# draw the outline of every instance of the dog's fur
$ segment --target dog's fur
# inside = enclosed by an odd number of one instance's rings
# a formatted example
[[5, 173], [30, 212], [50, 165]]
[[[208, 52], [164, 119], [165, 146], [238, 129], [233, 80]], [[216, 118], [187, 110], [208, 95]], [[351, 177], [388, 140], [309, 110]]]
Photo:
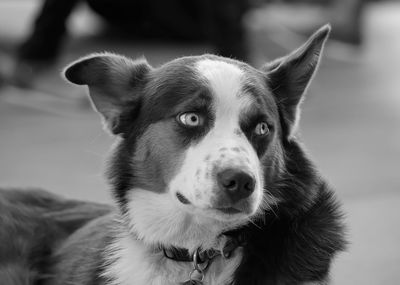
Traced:
[[[220, 250], [231, 240], [243, 241], [230, 257], [215, 256], [206, 270], [204, 284], [324, 284], [328, 282], [329, 267], [334, 255], [345, 247], [341, 214], [332, 192], [308, 159], [296, 136], [300, 103], [317, 68], [322, 50], [330, 29], [326, 26], [318, 31], [301, 47], [289, 55], [257, 69], [238, 61], [211, 55], [179, 58], [155, 69], [143, 59], [134, 61], [114, 54], [95, 54], [72, 63], [65, 71], [66, 78], [75, 84], [88, 85], [92, 103], [103, 118], [106, 128], [118, 138], [108, 165], [108, 176], [118, 208], [114, 210], [106, 206], [65, 200], [44, 192], [1, 191], [0, 198], [2, 224], [0, 230], [0, 277], [8, 278], [8, 284], [45, 284], [176, 285], [186, 281], [193, 264], [167, 259], [160, 248], [179, 247], [192, 253], [199, 248]], [[244, 172], [254, 181], [254, 189], [246, 198], [234, 202], [218, 183], [220, 173], [227, 169]], [[188, 126], [187, 121], [194, 113], [196, 126]], [[81, 214], [71, 215], [77, 208]], [[260, 127], [267, 131], [260, 135]]]

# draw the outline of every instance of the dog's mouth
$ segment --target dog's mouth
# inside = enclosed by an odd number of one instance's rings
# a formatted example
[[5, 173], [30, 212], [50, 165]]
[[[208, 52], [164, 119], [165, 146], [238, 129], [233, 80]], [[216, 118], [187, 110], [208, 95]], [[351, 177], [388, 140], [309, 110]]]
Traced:
[[236, 214], [243, 213], [243, 210], [233, 207], [223, 207], [221, 208], [215, 208], [215, 210], [219, 211], [225, 214], [229, 214], [231, 215]]
[[183, 204], [185, 205], [189, 205], [191, 204], [189, 200], [183, 195], [181, 193], [177, 192], [176, 195], [177, 199]]
[[[249, 203], [242, 203], [239, 205], [228, 205], [224, 206], [214, 207], [207, 208], [207, 210], [210, 210], [215, 213], [220, 214], [228, 215], [245, 214], [249, 214]], [[184, 195], [177, 191], [176, 196], [178, 200], [178, 201], [185, 205], [192, 205], [192, 204]]]

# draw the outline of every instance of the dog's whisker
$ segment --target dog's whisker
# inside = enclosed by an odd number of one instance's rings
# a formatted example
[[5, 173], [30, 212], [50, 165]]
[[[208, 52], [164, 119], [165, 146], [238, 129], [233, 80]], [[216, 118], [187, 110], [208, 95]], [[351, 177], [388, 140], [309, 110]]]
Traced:
[[251, 218], [247, 218], [246, 220], [253, 225], [259, 229], [262, 230], [262, 228], [254, 222]]

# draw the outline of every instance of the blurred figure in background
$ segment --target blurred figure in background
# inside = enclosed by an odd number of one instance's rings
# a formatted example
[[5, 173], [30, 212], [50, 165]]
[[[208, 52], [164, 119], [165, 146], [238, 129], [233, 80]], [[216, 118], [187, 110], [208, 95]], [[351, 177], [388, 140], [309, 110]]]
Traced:
[[119, 34], [126, 38], [152, 39], [208, 42], [213, 45], [217, 54], [246, 61], [249, 60], [247, 33], [251, 28], [245, 26], [243, 19], [251, 8], [257, 15], [249, 20], [261, 28], [262, 32], [254, 34], [253, 46], [260, 46], [267, 54], [271, 52], [273, 48], [264, 42], [263, 38], [274, 38], [275, 34], [279, 34], [278, 44], [279, 48], [290, 50], [303, 40], [299, 38], [310, 34], [323, 24], [330, 22], [333, 27], [331, 38], [353, 46], [359, 46], [362, 41], [362, 12], [365, 0], [219, 0], [80, 0], [44, 0], [41, 8], [38, 13], [30, 34], [21, 44], [17, 51], [14, 67], [11, 72], [11, 81], [18, 86], [29, 87], [33, 77], [42, 68], [46, 68], [57, 58], [67, 34], [67, 21], [80, 3], [85, 3], [107, 23], [107, 27], [115, 34]]
[[55, 60], [60, 51], [62, 42], [67, 33], [66, 22], [80, 2], [86, 2], [90, 8], [104, 19], [110, 26], [122, 31], [126, 32], [126, 36], [131, 36], [141, 38], [153, 38], [169, 40], [194, 41], [209, 41], [215, 48], [215, 52], [220, 55], [245, 60], [247, 56], [242, 19], [249, 7], [247, 0], [220, 0], [216, 1], [210, 0], [119, 0], [45, 0], [36, 18], [31, 33], [18, 49], [14, 74], [14, 79], [18, 85], [28, 85], [30, 76], [35, 68], [47, 65]]

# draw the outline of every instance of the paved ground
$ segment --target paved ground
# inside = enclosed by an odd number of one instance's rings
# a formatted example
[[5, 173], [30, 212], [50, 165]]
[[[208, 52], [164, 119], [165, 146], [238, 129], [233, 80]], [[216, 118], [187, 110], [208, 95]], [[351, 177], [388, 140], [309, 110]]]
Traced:
[[[400, 80], [400, 4], [394, 3], [370, 6], [366, 14], [366, 43], [362, 49], [351, 55], [347, 62], [325, 59], [311, 89], [303, 108], [302, 125], [303, 136], [310, 153], [342, 199], [346, 210], [351, 244], [348, 252], [337, 259], [332, 275], [333, 284], [362, 284], [400, 284], [400, 212], [399, 208], [400, 200]], [[134, 56], [145, 54], [154, 65], [180, 55], [202, 53], [208, 47], [165, 44], [107, 42], [83, 38], [68, 43], [60, 64], [39, 78], [36, 85], [36, 91], [26, 91], [10, 87], [0, 90], [0, 180], [2, 185], [24, 186], [40, 186], [71, 197], [103, 201], [110, 201], [106, 183], [102, 177], [102, 163], [112, 139], [102, 132], [98, 117], [88, 109], [81, 90], [68, 85], [60, 80], [57, 72], [65, 62], [91, 51], [112, 50]], [[26, 22], [33, 13], [35, 5], [25, 1], [5, 1], [0, 4], [0, 42], [11, 45], [26, 32]], [[7, 67], [7, 60], [0, 57], [0, 69]], [[85, 28], [85, 21], [76, 20], [75, 25]], [[17, 22], [14, 15], [17, 11], [19, 16]]]

